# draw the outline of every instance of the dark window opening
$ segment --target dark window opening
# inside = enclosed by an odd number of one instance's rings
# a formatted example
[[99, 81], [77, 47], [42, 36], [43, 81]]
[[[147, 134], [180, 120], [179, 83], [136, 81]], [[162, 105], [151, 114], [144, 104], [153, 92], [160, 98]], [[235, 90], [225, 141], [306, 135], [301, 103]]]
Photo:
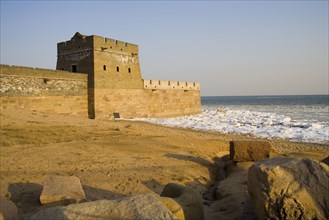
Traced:
[[117, 72], [119, 72], [119, 67], [116, 67]]
[[77, 72], [77, 65], [72, 65], [72, 72]]
[[106, 65], [103, 65], [103, 70], [106, 71]]
[[131, 73], [131, 69], [129, 67], [128, 69], [128, 73]]

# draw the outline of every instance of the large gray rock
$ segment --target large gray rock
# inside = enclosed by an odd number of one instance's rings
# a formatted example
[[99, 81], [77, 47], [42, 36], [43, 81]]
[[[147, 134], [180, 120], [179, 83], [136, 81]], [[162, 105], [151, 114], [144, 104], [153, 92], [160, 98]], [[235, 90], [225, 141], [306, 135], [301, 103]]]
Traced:
[[1, 196], [0, 197], [0, 220], [17, 220], [18, 218], [18, 210], [15, 204], [11, 201]]
[[257, 215], [259, 219], [329, 219], [329, 172], [322, 167], [318, 162], [305, 158], [274, 158], [256, 162], [248, 171], [248, 190], [252, 197], [255, 204]]
[[72, 203], [78, 203], [86, 200], [85, 194], [84, 192], [79, 178], [75, 176], [61, 176], [51, 175], [46, 177], [43, 183], [43, 189], [40, 197], [40, 201], [42, 205], [49, 204], [61, 204], [66, 205]]
[[201, 196], [196, 190], [180, 185], [172, 183], [168, 183], [165, 187], [160, 196], [163, 197], [169, 197], [174, 199], [182, 208], [184, 212], [184, 214], [185, 220], [203, 220], [204, 218], [204, 212], [202, 203]]
[[151, 194], [140, 194], [140, 195], [128, 197], [122, 199], [116, 200], [100, 200], [92, 202], [88, 202], [77, 204], [73, 204], [66, 206], [54, 207], [42, 210], [34, 214], [31, 218], [33, 220], [56, 219], [57, 220], [74, 220], [78, 219], [89, 220], [102, 220], [115, 219], [119, 220], [128, 219], [138, 219], [143, 220], [147, 219], [162, 220], [166, 220], [177, 219], [165, 205], [160, 201], [158, 196]]
[[256, 161], [265, 159], [269, 157], [270, 157], [271, 146], [268, 142], [260, 141], [230, 141], [230, 159], [236, 162], [241, 162]]

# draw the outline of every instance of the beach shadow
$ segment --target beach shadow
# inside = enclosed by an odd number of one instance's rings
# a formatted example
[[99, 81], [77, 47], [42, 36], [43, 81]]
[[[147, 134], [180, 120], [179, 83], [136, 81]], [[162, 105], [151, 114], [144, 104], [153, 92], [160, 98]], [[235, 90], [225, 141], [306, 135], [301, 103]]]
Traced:
[[42, 191], [42, 187], [40, 184], [32, 183], [10, 183], [8, 187], [8, 191], [9, 191], [11, 196], [10, 197], [11, 201], [15, 203], [15, 204], [19, 210], [19, 214], [24, 214], [33, 212], [42, 206], [39, 200]]
[[162, 184], [157, 181], [157, 180], [152, 179], [150, 180], [145, 180], [141, 181], [145, 186], [155, 193], [159, 195], [160, 195], [160, 194], [163, 190], [165, 186], [165, 185]]
[[108, 200], [112, 200], [120, 198], [126, 197], [127, 195], [111, 191], [102, 189], [100, 189], [85, 185], [82, 185], [87, 201], [93, 201], [105, 199]]
[[210, 175], [210, 179], [213, 180], [215, 179], [217, 175], [218, 169], [215, 163], [209, 161], [197, 156], [188, 155], [174, 154], [167, 154], [164, 156], [171, 158], [173, 158], [181, 160], [190, 161], [201, 165], [206, 167], [208, 170]]

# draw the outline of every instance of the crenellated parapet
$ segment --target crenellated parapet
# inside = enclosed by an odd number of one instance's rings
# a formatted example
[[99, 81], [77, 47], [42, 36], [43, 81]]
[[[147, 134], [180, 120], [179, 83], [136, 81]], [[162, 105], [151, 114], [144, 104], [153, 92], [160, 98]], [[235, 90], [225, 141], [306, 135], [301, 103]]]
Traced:
[[175, 81], [157, 80], [147, 80], [143, 79], [144, 89], [159, 90], [200, 90], [200, 83], [196, 82], [189, 82]]
[[69, 41], [61, 42], [57, 44], [58, 56], [61, 56], [77, 52], [95, 50], [105, 52], [111, 52], [128, 53], [134, 56], [138, 56], [138, 45], [126, 42], [104, 37], [93, 35], [89, 36], [83, 35], [77, 32]]
[[109, 38], [98, 36], [93, 36], [94, 40], [94, 49], [100, 51], [107, 52], [111, 52], [128, 53], [132, 55], [133, 56], [137, 56], [138, 54], [138, 45], [137, 45], [130, 43]]

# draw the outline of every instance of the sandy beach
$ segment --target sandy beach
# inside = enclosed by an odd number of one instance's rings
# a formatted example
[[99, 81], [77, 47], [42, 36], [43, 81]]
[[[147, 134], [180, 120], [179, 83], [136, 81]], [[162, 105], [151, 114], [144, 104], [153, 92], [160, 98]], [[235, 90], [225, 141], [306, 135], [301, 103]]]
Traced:
[[[19, 215], [23, 217], [43, 208], [38, 200], [42, 189], [42, 183], [45, 176], [50, 174], [65, 175], [74, 175], [80, 178], [88, 201], [103, 199], [114, 199], [146, 192], [160, 194], [166, 184], [171, 183], [177, 183], [194, 188], [202, 195], [213, 192], [219, 173], [215, 162], [224, 156], [229, 154], [229, 140], [264, 140], [248, 135], [236, 135], [196, 131], [187, 129], [173, 128], [137, 121], [90, 120], [83, 117], [53, 114], [41, 112], [20, 110], [10, 111], [2, 110], [1, 115], [1, 143], [0, 154], [1, 158], [0, 183], [1, 195], [13, 201], [19, 209]], [[246, 189], [247, 171], [251, 163], [239, 163], [229, 171], [220, 189], [226, 192], [226, 196], [213, 201], [204, 200], [205, 219], [235, 219], [248, 214], [247, 193]], [[279, 140], [269, 140], [273, 149], [272, 156], [285, 155], [300, 157], [309, 157], [319, 161], [329, 155], [329, 144], [298, 143]]]

